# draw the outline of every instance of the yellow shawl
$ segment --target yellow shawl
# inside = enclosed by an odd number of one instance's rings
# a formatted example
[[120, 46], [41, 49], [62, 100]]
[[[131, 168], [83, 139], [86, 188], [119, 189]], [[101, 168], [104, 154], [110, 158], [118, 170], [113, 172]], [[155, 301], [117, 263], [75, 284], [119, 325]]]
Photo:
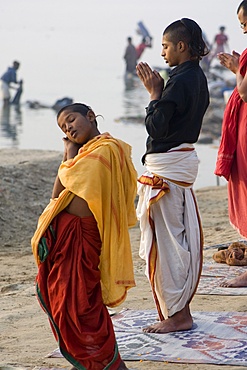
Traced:
[[31, 242], [33, 253], [37, 263], [39, 265], [38, 247], [39, 241], [54, 217], [68, 205], [75, 195], [85, 199], [97, 222], [102, 242], [102, 247], [100, 263], [102, 294], [104, 303], [111, 307], [117, 306], [125, 300], [128, 289], [135, 286], [132, 257], [128, 228], [136, 224], [136, 215], [134, 201], [136, 196], [137, 174], [131, 160], [131, 147], [126, 143], [107, 134], [103, 134], [91, 140], [80, 149], [76, 157], [61, 164], [58, 173], [61, 182], [65, 188], [60, 194], [58, 198], [52, 199], [39, 218], [37, 228]]

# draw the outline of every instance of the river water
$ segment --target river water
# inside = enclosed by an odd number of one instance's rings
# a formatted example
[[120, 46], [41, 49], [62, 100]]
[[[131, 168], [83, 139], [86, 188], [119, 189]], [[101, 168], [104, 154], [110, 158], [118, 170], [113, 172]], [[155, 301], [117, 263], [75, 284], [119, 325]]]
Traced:
[[[138, 118], [144, 116], [149, 99], [147, 92], [137, 80], [133, 88], [127, 88], [123, 78], [125, 67], [123, 56], [128, 36], [132, 36], [135, 46], [142, 40], [136, 31], [138, 22], [142, 20], [153, 37], [153, 47], [145, 50], [142, 59], [152, 66], [164, 67], [164, 62], [160, 56], [161, 48], [161, 40], [163, 29], [171, 22], [182, 17], [193, 18], [199, 23], [209, 39], [212, 40], [220, 25], [225, 25], [230, 47], [240, 52], [245, 48], [245, 37], [240, 29], [236, 15], [236, 11], [239, 1], [211, 0], [199, 4], [197, 0], [176, 0], [172, 3], [161, 0], [146, 2], [139, 0], [24, 0], [0, 0], [0, 42], [1, 48], [0, 75], [17, 59], [21, 64], [17, 75], [24, 80], [20, 109], [11, 106], [10, 110], [3, 110], [0, 105], [0, 148], [40, 149], [45, 150], [63, 150], [62, 134], [57, 127], [55, 112], [52, 108], [30, 109], [25, 101], [36, 101], [49, 107], [59, 99], [69, 96], [75, 102], [83, 102], [91, 106], [97, 114], [104, 116], [97, 119], [101, 133], [107, 131], [132, 145], [133, 160], [139, 174], [143, 171], [140, 159], [145, 150], [146, 133], [145, 128]], [[200, 161], [199, 174], [194, 188], [216, 185], [216, 178], [213, 174], [217, 152], [217, 147], [210, 145], [196, 145]]]

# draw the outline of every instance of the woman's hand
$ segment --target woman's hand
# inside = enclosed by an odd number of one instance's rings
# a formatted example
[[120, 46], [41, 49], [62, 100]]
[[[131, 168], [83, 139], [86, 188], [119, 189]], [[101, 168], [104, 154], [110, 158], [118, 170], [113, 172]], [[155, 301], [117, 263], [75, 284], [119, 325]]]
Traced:
[[219, 53], [217, 56], [220, 62], [220, 64], [232, 71], [232, 72], [236, 74], [237, 70], [238, 72], [239, 64], [239, 60], [240, 54], [234, 51], [233, 50], [232, 54], [224, 53]]
[[81, 144], [77, 144], [77, 143], [71, 141], [68, 137], [64, 137], [63, 139], [64, 145], [64, 152], [63, 161], [65, 161], [69, 159], [73, 158], [77, 155], [80, 148], [81, 148]]
[[137, 74], [140, 79], [149, 93], [150, 95], [150, 99], [153, 100], [158, 100], [162, 97], [161, 96], [164, 86], [164, 80], [157, 71], [153, 71], [147, 63], [140, 62], [137, 66], [136, 69]]

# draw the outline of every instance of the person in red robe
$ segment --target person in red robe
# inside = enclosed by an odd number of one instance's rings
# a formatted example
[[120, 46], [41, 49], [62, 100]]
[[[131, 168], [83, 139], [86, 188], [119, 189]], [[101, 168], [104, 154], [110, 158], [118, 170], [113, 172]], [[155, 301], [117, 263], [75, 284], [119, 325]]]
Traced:
[[[247, 206], [246, 202], [247, 196], [247, 173], [246, 169], [247, 151], [247, 126], [246, 124], [247, 116], [247, 50], [246, 48], [241, 55], [234, 51], [232, 54], [224, 53], [220, 53], [218, 56], [221, 64], [233, 72], [236, 76], [236, 86], [226, 106], [222, 126], [222, 135], [215, 170], [215, 175], [222, 176], [228, 181], [228, 205], [229, 219], [231, 224], [239, 233], [242, 237], [247, 238]], [[237, 15], [244, 33], [247, 33], [247, 0], [243, 0], [240, 4], [237, 10]], [[247, 271], [245, 273], [229, 281], [224, 282], [222, 285], [226, 287], [232, 287], [247, 286]]]

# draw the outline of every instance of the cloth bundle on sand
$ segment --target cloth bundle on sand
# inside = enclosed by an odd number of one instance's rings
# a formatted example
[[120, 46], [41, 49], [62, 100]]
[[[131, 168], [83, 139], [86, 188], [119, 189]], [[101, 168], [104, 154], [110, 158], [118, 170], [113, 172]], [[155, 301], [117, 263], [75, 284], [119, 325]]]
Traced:
[[220, 250], [215, 253], [214, 252], [213, 258], [216, 262], [221, 263], [225, 263], [232, 266], [246, 266], [247, 264], [247, 245], [243, 243], [238, 242], [234, 242], [226, 249]]

